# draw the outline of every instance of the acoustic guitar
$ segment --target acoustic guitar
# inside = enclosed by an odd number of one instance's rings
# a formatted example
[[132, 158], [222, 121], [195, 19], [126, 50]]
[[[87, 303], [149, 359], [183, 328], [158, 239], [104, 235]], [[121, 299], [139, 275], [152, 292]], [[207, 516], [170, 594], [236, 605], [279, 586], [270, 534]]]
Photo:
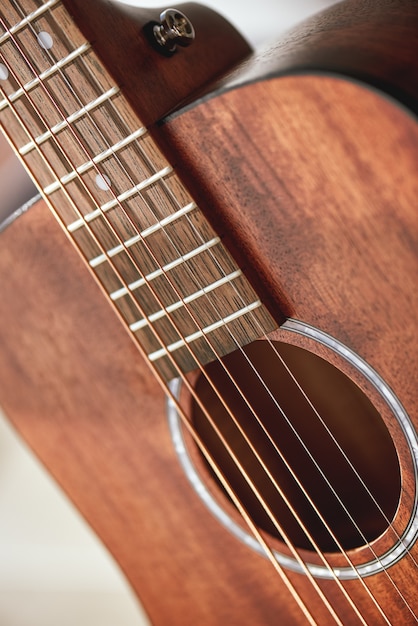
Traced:
[[117, 560], [155, 625], [415, 624], [418, 616], [417, 566], [418, 372], [418, 129], [418, 4], [412, 0], [355, 0], [343, 2], [311, 19], [264, 53], [254, 54], [239, 34], [217, 14], [194, 3], [160, 11], [123, 8], [102, 0], [12, 0], [1, 4], [0, 118], [6, 135], [44, 197], [1, 232], [0, 401], [10, 419], [56, 478]]

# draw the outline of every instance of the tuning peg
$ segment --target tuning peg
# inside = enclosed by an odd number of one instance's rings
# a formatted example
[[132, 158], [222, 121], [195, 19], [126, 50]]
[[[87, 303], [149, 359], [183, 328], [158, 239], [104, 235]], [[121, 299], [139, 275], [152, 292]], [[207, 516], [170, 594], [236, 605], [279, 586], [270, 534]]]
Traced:
[[195, 32], [193, 26], [188, 18], [182, 13], [175, 9], [167, 9], [160, 14], [160, 24], [154, 25], [153, 30], [154, 37], [157, 43], [167, 52], [171, 53], [175, 51], [178, 45], [185, 47], [189, 46], [193, 41], [195, 37]]

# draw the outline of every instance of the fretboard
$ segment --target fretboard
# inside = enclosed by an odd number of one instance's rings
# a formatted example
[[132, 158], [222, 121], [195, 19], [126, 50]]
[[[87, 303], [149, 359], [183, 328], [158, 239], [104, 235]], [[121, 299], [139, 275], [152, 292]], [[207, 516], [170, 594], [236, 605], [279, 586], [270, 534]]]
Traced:
[[0, 117], [3, 129], [52, 210], [96, 277], [131, 334], [163, 379], [167, 380], [221, 357], [271, 331], [276, 325], [245, 277], [152, 139], [59, 0], [5, 2], [0, 11], [1, 86]]

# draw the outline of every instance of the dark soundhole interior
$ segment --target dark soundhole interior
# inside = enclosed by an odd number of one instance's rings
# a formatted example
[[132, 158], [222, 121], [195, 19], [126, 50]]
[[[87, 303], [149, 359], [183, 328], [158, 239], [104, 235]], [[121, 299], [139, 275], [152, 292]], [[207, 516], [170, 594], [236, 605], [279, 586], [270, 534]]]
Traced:
[[[388, 521], [393, 519], [400, 496], [400, 470], [393, 442], [381, 417], [366, 396], [348, 377], [324, 360], [300, 348], [276, 342], [275, 348], [293, 373], [319, 415], [320, 419], [290, 376], [272, 347], [265, 341], [257, 341], [245, 347], [245, 355], [238, 350], [222, 360], [232, 376], [227, 375], [221, 364], [216, 362], [206, 366], [207, 374], [261, 458], [261, 463], [202, 374], [197, 381], [196, 390], [218, 428], [239, 459], [247, 475], [246, 479], [235, 466], [218, 436], [197, 404], [193, 403], [193, 423], [224, 474], [258, 526], [279, 539], [281, 534], [248, 486], [249, 480], [253, 482], [280, 528], [297, 547], [313, 550], [313, 546], [277, 490], [278, 485], [322, 551], [335, 552], [340, 551], [326, 525], [345, 550], [358, 547], [377, 538], [388, 527]], [[274, 478], [274, 482], [266, 476], [263, 463]], [[277, 449], [281, 451], [286, 462], [281, 459]]]

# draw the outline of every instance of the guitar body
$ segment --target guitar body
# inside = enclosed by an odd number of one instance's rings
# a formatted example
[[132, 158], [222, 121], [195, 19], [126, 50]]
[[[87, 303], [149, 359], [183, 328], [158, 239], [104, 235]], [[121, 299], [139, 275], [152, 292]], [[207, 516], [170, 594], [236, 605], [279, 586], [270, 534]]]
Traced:
[[[190, 623], [212, 624], [239, 623], [249, 615], [256, 623], [272, 623], [278, 611], [287, 611], [285, 592], [279, 600], [274, 573], [259, 556], [250, 552], [225, 531], [200, 502], [181, 470], [168, 430], [165, 401], [161, 390], [111, 309], [102, 305], [104, 298], [45, 205], [39, 204], [3, 234], [2, 259], [2, 321], [7, 331], [2, 339], [1, 364], [2, 403], [7, 414], [116, 558], [154, 624], [184, 624], [186, 615]], [[11, 272], [19, 257], [19, 276]], [[57, 327], [68, 329], [56, 336]], [[266, 595], [269, 601], [259, 602]], [[101, 384], [110, 379], [112, 384]], [[244, 577], [242, 567], [248, 572]]]
[[[325, 65], [318, 72], [298, 70], [298, 42], [293, 53], [278, 54], [275, 70], [249, 65], [201, 99], [153, 128], [154, 135], [274, 316], [295, 319], [331, 338], [367, 364], [402, 405], [413, 429], [418, 427], [418, 227], [417, 200], [418, 128], [413, 114], [417, 99], [407, 76], [390, 81], [384, 70], [365, 84], [356, 65], [345, 77], [342, 69]], [[0, 367], [0, 399], [6, 413], [113, 554], [155, 625], [303, 624], [307, 621], [269, 561], [238, 540], [208, 511], [183, 473], [169, 432], [165, 397], [146, 364], [44, 203], [40, 202], [1, 234]], [[390, 550], [414, 516], [417, 465], [404, 426], [392, 412], [386, 398], [360, 366], [314, 336], [291, 331], [285, 326], [270, 335], [271, 340], [293, 345], [318, 356], [351, 379], [377, 410], [392, 442], [399, 467], [400, 482], [393, 519], [369, 544], [347, 550], [354, 565], [370, 561]], [[385, 570], [338, 583], [319, 577], [316, 582], [344, 624], [375, 624], [414, 624], [418, 608], [416, 585], [417, 543]], [[289, 570], [287, 575], [318, 624], [335, 623], [306, 574]], [[335, 34], [342, 22], [351, 34], [347, 10], [337, 8], [325, 16], [317, 30], [317, 51], [324, 28]], [[360, 437], [371, 464], [386, 462], [373, 452], [373, 430]], [[202, 464], [202, 475], [215, 495], [219, 489]], [[345, 565], [338, 554], [328, 555], [336, 569]], [[335, 64], [346, 62], [343, 55], [328, 53]], [[404, 29], [411, 23], [411, 16], [401, 22]], [[233, 508], [223, 495], [226, 511]], [[355, 612], [341, 585], [357, 608]]]

